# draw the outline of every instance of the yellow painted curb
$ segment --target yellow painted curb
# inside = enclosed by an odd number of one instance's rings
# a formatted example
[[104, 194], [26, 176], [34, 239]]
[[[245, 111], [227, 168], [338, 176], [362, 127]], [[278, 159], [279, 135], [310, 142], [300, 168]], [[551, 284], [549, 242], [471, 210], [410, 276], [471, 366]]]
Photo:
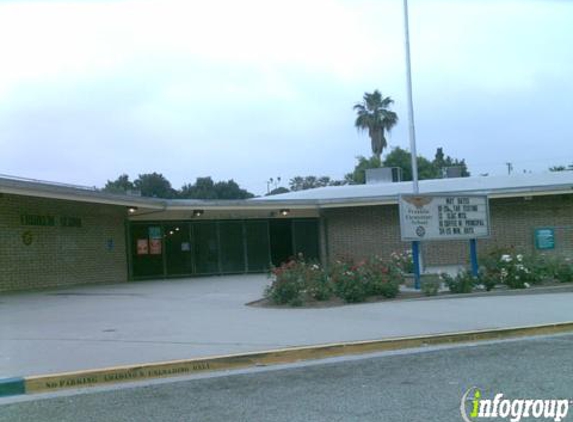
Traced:
[[395, 350], [427, 346], [513, 338], [561, 333], [573, 331], [573, 322], [552, 324], [450, 333], [425, 336], [402, 337], [378, 340], [348, 342], [289, 348], [240, 354], [236, 354], [135, 365], [118, 366], [109, 368], [24, 377], [26, 393], [52, 392], [64, 389], [107, 385], [124, 382], [179, 376], [211, 371], [217, 371], [296, 362], [300, 361]]

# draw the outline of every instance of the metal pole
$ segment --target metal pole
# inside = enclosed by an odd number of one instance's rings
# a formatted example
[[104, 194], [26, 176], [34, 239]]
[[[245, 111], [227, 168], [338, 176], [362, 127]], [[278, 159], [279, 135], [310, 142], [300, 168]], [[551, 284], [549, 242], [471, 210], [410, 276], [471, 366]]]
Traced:
[[404, 9], [405, 47], [406, 65], [407, 83], [408, 105], [409, 131], [409, 136], [411, 155], [413, 188], [414, 194], [419, 194], [418, 179], [417, 152], [416, 147], [415, 127], [414, 118], [412, 87], [411, 65], [410, 52], [408, 5], [408, 0], [403, 0]]
[[420, 243], [419, 241], [412, 241], [412, 254], [414, 274], [414, 288], [418, 290], [421, 288], [420, 279], [421, 276], [420, 269], [419, 249]]
[[471, 261], [472, 275], [477, 278], [479, 275], [478, 255], [477, 254], [477, 244], [476, 239], [470, 239], [470, 257]]
[[[409, 29], [408, 4], [407, 0], [403, 0], [404, 12], [405, 46], [405, 48], [407, 84], [408, 104], [409, 136], [411, 156], [412, 175], [413, 187], [413, 194], [419, 194], [417, 156], [415, 132], [414, 116], [412, 86], [411, 65], [410, 52]], [[412, 245], [413, 260], [415, 279], [415, 288], [420, 290], [420, 242], [413, 240]]]

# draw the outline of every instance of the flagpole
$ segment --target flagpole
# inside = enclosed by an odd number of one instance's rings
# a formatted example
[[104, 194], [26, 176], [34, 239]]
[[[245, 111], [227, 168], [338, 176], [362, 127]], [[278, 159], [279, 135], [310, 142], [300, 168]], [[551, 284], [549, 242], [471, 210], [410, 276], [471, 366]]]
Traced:
[[[412, 86], [411, 65], [409, 31], [408, 4], [408, 0], [403, 0], [404, 14], [405, 48], [407, 84], [408, 105], [409, 135], [411, 157], [412, 176], [413, 186], [413, 193], [417, 195], [419, 193], [418, 178], [417, 156], [415, 132], [414, 115], [413, 103]], [[412, 250], [415, 281], [415, 288], [420, 290], [420, 278], [421, 274], [420, 267], [420, 241], [412, 241]]]
[[412, 170], [413, 190], [414, 194], [419, 194], [418, 179], [418, 175], [417, 156], [414, 117], [412, 86], [411, 64], [410, 51], [409, 29], [408, 6], [408, 0], [403, 0], [404, 10], [405, 45], [406, 66], [407, 82], [408, 108], [409, 132], [409, 136], [411, 156]]

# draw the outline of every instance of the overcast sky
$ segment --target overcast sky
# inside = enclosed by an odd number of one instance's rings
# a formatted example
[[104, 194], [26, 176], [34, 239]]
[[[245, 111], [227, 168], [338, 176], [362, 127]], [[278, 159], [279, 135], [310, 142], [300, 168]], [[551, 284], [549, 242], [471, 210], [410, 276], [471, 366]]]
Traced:
[[[366, 91], [377, 89], [394, 100], [400, 120], [389, 140], [390, 146], [408, 147], [402, 0], [322, 0], [76, 1], [0, 1], [0, 173], [100, 187], [123, 172], [135, 179], [139, 173], [162, 172], [176, 189], [200, 176], [211, 176], [216, 180], [232, 178], [254, 193], [263, 194], [269, 177], [281, 176], [284, 182], [296, 175], [327, 175], [339, 179], [353, 168], [357, 155], [371, 155], [368, 134], [356, 132], [352, 107]], [[440, 145], [448, 155], [466, 159], [472, 173], [506, 174], [505, 162], [512, 162], [516, 171], [543, 171], [553, 164], [573, 164], [573, 1], [543, 0], [410, 0], [411, 45], [418, 152], [431, 158]]]

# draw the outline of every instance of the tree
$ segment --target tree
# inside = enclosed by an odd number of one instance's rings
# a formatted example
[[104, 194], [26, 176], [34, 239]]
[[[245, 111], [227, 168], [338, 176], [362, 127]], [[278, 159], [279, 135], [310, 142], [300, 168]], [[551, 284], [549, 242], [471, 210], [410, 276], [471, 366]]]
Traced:
[[290, 191], [298, 191], [317, 188], [331, 186], [338, 186], [343, 185], [348, 183], [343, 180], [334, 180], [327, 176], [323, 176], [319, 177], [310, 175], [311, 176], [297, 176], [291, 179], [289, 183]]
[[290, 192], [290, 190], [286, 188], [281, 186], [282, 187], [278, 187], [270, 191], [269, 193], [265, 194], [265, 196], [277, 195], [278, 194], [286, 193]]
[[358, 162], [352, 172], [345, 175], [345, 181], [350, 184], [366, 184], [365, 174], [366, 169], [378, 168], [381, 167], [381, 161], [379, 157], [373, 156], [368, 159], [363, 156], [359, 156], [355, 158], [357, 158]]
[[114, 181], [108, 180], [103, 190], [107, 192], [114, 193], [119, 193], [124, 194], [135, 189], [134, 183], [129, 180], [129, 176], [126, 174], [122, 174]]
[[230, 200], [235, 199], [246, 199], [254, 197], [254, 195], [246, 190], [240, 188], [238, 184], [233, 180], [231, 179], [226, 182], [222, 181], [215, 183], [215, 191], [218, 199]]
[[160, 173], [152, 172], [154, 173], [140, 174], [138, 178], [134, 182], [134, 187], [140, 191], [142, 196], [149, 197], [164, 198], [168, 199], [176, 197], [176, 192], [172, 187], [170, 182]]
[[[402, 181], [412, 181], [412, 175], [411, 156], [410, 152], [399, 147], [395, 147], [386, 156], [382, 163], [375, 155], [369, 159], [362, 156], [357, 157], [358, 162], [353, 171], [345, 176], [346, 181], [351, 184], [365, 184], [365, 170], [382, 167], [398, 167], [402, 169]], [[419, 180], [440, 178], [444, 176], [443, 168], [451, 167], [461, 167], [462, 171], [462, 177], [468, 177], [470, 174], [468, 170], [464, 159], [460, 160], [444, 155], [442, 148], [438, 148], [433, 162], [422, 156], [417, 156], [418, 172], [418, 176]]]
[[389, 97], [383, 97], [380, 91], [376, 90], [372, 93], [365, 93], [363, 97], [363, 101], [354, 105], [353, 109], [358, 113], [355, 122], [355, 127], [359, 130], [368, 130], [368, 134], [371, 140], [372, 155], [379, 159], [387, 143], [385, 136], [385, 132], [389, 133], [392, 128], [397, 124], [398, 120], [397, 114], [388, 108], [395, 102]]
[[254, 197], [252, 193], [240, 188], [238, 184], [233, 180], [214, 182], [211, 177], [198, 177], [194, 184], [187, 184], [183, 186], [179, 194], [179, 198], [192, 199], [204, 199], [202, 200], [217, 199], [229, 200], [236, 199], [246, 199]]
[[[411, 154], [410, 152], [399, 147], [395, 147], [386, 157], [383, 163], [383, 167], [400, 167], [402, 170], [402, 181], [412, 181], [412, 169]], [[439, 178], [441, 174], [431, 161], [422, 156], [417, 156], [418, 176], [419, 180]]]
[[216, 199], [215, 185], [211, 177], [198, 177], [193, 185], [190, 183], [183, 185], [179, 193], [179, 197], [185, 199]]
[[437, 149], [433, 163], [434, 167], [439, 171], [439, 177], [444, 176], [447, 168], [452, 167], [459, 167], [461, 170], [461, 177], [469, 177], [470, 175], [465, 162], [465, 159], [460, 160], [444, 155], [443, 148], [439, 147]]

